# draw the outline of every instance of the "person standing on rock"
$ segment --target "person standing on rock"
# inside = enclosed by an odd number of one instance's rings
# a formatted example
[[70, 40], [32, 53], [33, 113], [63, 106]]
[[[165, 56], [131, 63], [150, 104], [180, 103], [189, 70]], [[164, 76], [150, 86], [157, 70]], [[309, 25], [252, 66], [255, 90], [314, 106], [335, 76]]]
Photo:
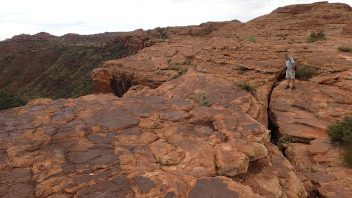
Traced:
[[292, 80], [292, 90], [296, 89], [295, 88], [295, 73], [296, 67], [294, 59], [291, 57], [286, 53], [285, 55], [286, 69], [286, 76], [287, 82], [286, 89], [289, 89], [290, 87], [290, 83]]

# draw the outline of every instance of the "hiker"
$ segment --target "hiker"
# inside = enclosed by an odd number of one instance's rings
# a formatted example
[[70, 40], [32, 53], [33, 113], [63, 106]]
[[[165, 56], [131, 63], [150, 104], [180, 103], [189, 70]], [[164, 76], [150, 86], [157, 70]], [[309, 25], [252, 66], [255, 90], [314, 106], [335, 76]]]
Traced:
[[285, 55], [286, 69], [286, 74], [287, 84], [285, 88], [288, 89], [290, 88], [290, 83], [292, 79], [292, 88], [290, 89], [294, 90], [295, 88], [295, 73], [296, 67], [294, 59], [291, 57], [286, 53]]

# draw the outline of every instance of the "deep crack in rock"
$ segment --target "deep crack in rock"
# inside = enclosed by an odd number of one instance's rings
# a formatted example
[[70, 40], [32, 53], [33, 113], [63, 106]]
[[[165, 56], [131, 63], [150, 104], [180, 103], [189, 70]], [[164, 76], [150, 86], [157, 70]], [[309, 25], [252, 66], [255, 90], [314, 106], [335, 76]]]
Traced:
[[132, 75], [129, 75], [124, 73], [116, 77], [114, 76], [110, 83], [111, 88], [116, 96], [121, 97], [133, 86], [137, 85], [136, 81], [135, 83], [134, 80], [134, 79]]
[[[276, 117], [274, 113], [271, 109], [271, 102], [272, 94], [275, 88], [279, 83], [280, 81], [284, 80], [285, 70], [284, 68], [276, 77], [276, 79], [273, 83], [269, 93], [268, 96], [268, 105], [267, 109], [268, 119], [268, 128], [270, 131], [270, 135], [271, 141], [274, 145], [278, 146], [280, 140], [281, 134], [280, 136], [279, 128], [276, 122]], [[286, 153], [281, 149], [279, 150], [281, 150], [284, 155]]]

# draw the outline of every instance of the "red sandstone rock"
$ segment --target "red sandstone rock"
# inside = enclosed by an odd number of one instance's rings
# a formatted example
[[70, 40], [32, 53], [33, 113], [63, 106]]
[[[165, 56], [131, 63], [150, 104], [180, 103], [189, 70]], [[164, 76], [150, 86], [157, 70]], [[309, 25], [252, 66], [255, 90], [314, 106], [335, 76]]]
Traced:
[[249, 158], [243, 153], [232, 147], [231, 144], [221, 144], [223, 145], [219, 145], [215, 154], [217, 170], [219, 175], [225, 175], [231, 177], [241, 174], [246, 173], [248, 169], [249, 163]]
[[[352, 178], [352, 169], [345, 167], [342, 160], [342, 148], [332, 143], [327, 134], [327, 126], [331, 123], [343, 117], [343, 116], [352, 114], [352, 97], [351, 93], [334, 86], [314, 84], [314, 79], [310, 82], [305, 82], [297, 81], [297, 89], [293, 91], [284, 89], [285, 84], [281, 83], [274, 90], [272, 97], [272, 110], [275, 116], [279, 131], [288, 140], [287, 144], [286, 155], [299, 173], [304, 175], [303, 180], [309, 179], [321, 195], [328, 197], [347, 197], [352, 196], [351, 183], [348, 178]], [[338, 190], [331, 188], [331, 186], [338, 186]], [[311, 188], [306, 186], [307, 189]]]
[[[198, 27], [165, 28], [168, 38], [140, 51], [134, 56], [106, 62], [103, 67], [93, 71], [92, 76], [96, 91], [105, 93], [112, 92], [118, 97], [108, 94], [89, 95], [74, 99], [51, 100], [47, 99], [36, 100], [23, 107], [0, 112], [0, 197], [196, 197], [306, 197], [318, 191], [320, 195], [328, 197], [351, 197], [351, 170], [342, 163], [340, 156], [342, 148], [332, 145], [327, 136], [326, 129], [328, 124], [351, 112], [351, 73], [352, 57], [348, 54], [337, 51], [338, 45], [351, 41], [348, 32], [352, 9], [344, 4], [315, 3], [307, 5], [296, 5], [278, 9], [272, 13], [244, 24], [237, 21], [205, 24]], [[297, 91], [285, 90], [283, 82], [274, 87], [283, 68], [283, 54], [287, 49], [300, 65], [307, 65], [317, 68], [318, 74], [307, 82], [297, 82]], [[282, 135], [289, 137], [290, 141], [286, 143], [285, 157], [270, 141], [267, 114], [271, 92], [273, 87], [270, 110]], [[132, 48], [141, 49], [141, 31], [136, 31], [135, 39], [122, 34], [121, 40]], [[324, 29], [328, 39], [314, 43], [306, 43], [307, 36], [318, 29]], [[247, 92], [237, 85], [244, 82], [256, 87], [256, 91]], [[256, 36], [256, 42], [248, 41], [248, 35]], [[150, 35], [159, 35], [156, 31], [149, 31]]]
[[[258, 145], [261, 141], [260, 135], [267, 133], [266, 128], [243, 113], [242, 118], [248, 122], [240, 122], [236, 121], [236, 113], [228, 110], [221, 111], [211, 107], [206, 107], [212, 120], [189, 119], [193, 114], [182, 110], [192, 111], [198, 109], [198, 104], [186, 105], [191, 103], [184, 99], [169, 99], [158, 96], [127, 96], [122, 99], [109, 95], [89, 95], [77, 99], [59, 100], [36, 100], [24, 107], [1, 112], [0, 116], [3, 127], [1, 133], [1, 142], [5, 151], [1, 169], [4, 178], [20, 178], [6, 181], [5, 186], [15, 186], [22, 185], [23, 191], [18, 192], [5, 190], [3, 195], [9, 196], [34, 194], [40, 197], [44, 197], [66, 193], [79, 197], [86, 196], [90, 197], [100, 193], [113, 196], [121, 193], [127, 196], [158, 197], [173, 193], [177, 196], [184, 196], [188, 193], [194, 194], [192, 190], [193, 181], [203, 177], [211, 177], [216, 175], [216, 167], [227, 169], [227, 161], [221, 166], [222, 161], [235, 155], [227, 151], [215, 154], [222, 145], [227, 145], [236, 150], [240, 151], [242, 157], [245, 161], [245, 166], [238, 171], [227, 174], [232, 176], [242, 173], [246, 173], [250, 156], [241, 151], [243, 143], [252, 144], [250, 138], [242, 143], [225, 143], [225, 136], [233, 140], [241, 130], [232, 134], [219, 130], [206, 124], [208, 122], [216, 122], [221, 115], [229, 115], [227, 122], [222, 124], [223, 129], [229, 128], [231, 122], [238, 122], [240, 128], [247, 123], [253, 125], [253, 129], [242, 131], [252, 135], [247, 137], [257, 137]], [[228, 179], [222, 187], [233, 193], [251, 193], [250, 187], [244, 187]], [[143, 119], [152, 119], [159, 124], [158, 128], [143, 124]], [[15, 171], [25, 171], [29, 179], [24, 179], [21, 175]], [[11, 119], [11, 115], [18, 115], [17, 121]], [[118, 184], [118, 189], [111, 187]], [[216, 163], [214, 155], [218, 156]], [[30, 182], [35, 182], [34, 188]], [[13, 177], [7, 176], [13, 173]], [[234, 165], [233, 170], [238, 167]]]

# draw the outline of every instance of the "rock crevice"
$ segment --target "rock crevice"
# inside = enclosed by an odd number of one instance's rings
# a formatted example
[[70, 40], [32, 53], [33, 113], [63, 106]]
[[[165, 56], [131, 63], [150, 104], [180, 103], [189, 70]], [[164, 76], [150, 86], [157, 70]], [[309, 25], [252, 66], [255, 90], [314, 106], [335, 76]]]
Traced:
[[[352, 113], [352, 97], [351, 93], [334, 86], [321, 85], [309, 80], [310, 81], [297, 81], [297, 90], [286, 90], [283, 81], [273, 90], [269, 113], [270, 122], [275, 135], [272, 140], [281, 150], [294, 167], [301, 180], [304, 184], [311, 197], [347, 197], [351, 196], [351, 188], [345, 178], [351, 178], [351, 170], [342, 162], [342, 149], [331, 142], [327, 132], [327, 128], [329, 124]], [[339, 191], [332, 189], [332, 186], [339, 186]]]

